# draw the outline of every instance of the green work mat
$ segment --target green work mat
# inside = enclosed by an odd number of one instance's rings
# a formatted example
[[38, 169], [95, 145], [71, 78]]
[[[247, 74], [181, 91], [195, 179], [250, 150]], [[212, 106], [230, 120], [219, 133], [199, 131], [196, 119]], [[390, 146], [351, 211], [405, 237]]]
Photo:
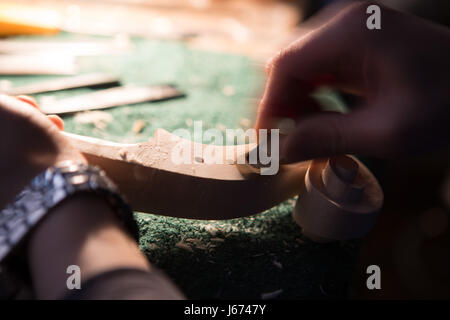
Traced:
[[[345, 297], [354, 266], [358, 245], [354, 242], [345, 242], [325, 244], [312, 243], [303, 237], [300, 228], [293, 222], [292, 215], [295, 199], [291, 199], [265, 212], [249, 217], [224, 221], [205, 221], [181, 219], [148, 214], [135, 213], [140, 230], [140, 246], [152, 264], [165, 271], [190, 299], [211, 298], [223, 299], [228, 298], [328, 298]], [[131, 54], [123, 55], [97, 56], [78, 58], [82, 73], [98, 71], [106, 71], [120, 76], [124, 84], [173, 84], [186, 93], [186, 97], [167, 101], [112, 108], [104, 111], [112, 116], [112, 120], [104, 127], [79, 123], [72, 114], [64, 117], [66, 131], [126, 143], [145, 141], [152, 136], [156, 128], [164, 128], [170, 132], [181, 127], [193, 131], [192, 121], [202, 120], [204, 128], [244, 128], [252, 122], [256, 112], [256, 99], [261, 93], [264, 80], [263, 72], [257, 69], [249, 58], [242, 56], [193, 50], [178, 42], [132, 39], [135, 49]], [[82, 88], [59, 92], [36, 95], [38, 101], [47, 96], [59, 98], [85, 93], [94, 89]], [[15, 85], [56, 77], [44, 76], [2, 77]], [[132, 130], [135, 120], [144, 120], [147, 125], [137, 134]], [[76, 36], [65, 34], [51, 40], [74, 40]]]

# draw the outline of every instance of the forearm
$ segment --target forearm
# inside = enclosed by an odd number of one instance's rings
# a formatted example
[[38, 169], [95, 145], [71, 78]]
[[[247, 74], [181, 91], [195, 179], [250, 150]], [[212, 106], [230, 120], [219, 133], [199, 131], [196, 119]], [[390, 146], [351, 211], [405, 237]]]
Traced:
[[41, 299], [54, 299], [61, 298], [67, 292], [66, 281], [69, 276], [66, 272], [68, 265], [76, 265], [80, 267], [81, 275], [81, 281], [85, 281], [93, 276], [106, 271], [121, 268], [133, 268], [145, 270], [150, 270], [149, 263], [140, 251], [135, 242], [120, 225], [118, 220], [106, 201], [93, 195], [86, 194], [73, 196], [51, 210], [48, 215], [32, 234], [29, 240], [28, 254], [33, 283], [37, 297]]

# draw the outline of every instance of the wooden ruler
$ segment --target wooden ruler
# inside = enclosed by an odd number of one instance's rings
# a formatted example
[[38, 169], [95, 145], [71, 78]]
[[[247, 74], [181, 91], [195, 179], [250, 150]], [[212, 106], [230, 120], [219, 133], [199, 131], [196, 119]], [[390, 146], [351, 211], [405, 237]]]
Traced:
[[65, 77], [44, 81], [34, 82], [30, 84], [10, 88], [0, 89], [1, 92], [11, 95], [28, 95], [63, 90], [84, 87], [108, 87], [120, 85], [120, 80], [115, 76], [108, 74], [96, 73], [94, 74], [87, 74], [70, 77]]
[[116, 39], [110, 40], [103, 40], [67, 41], [21, 40], [0, 40], [0, 53], [5, 54], [22, 54], [25, 52], [29, 52], [35, 54], [46, 54], [51, 53], [78, 56], [106, 55], [117, 54], [123, 54], [130, 53], [134, 48], [130, 40], [126, 37], [117, 37]]
[[75, 57], [70, 55], [44, 54], [29, 54], [31, 55], [24, 54], [16, 55], [9, 54], [7, 55], [0, 55], [0, 75], [43, 75], [60, 74], [65, 75], [76, 74], [77, 68]]
[[42, 101], [40, 105], [41, 111], [47, 114], [59, 114], [70, 113], [88, 110], [101, 109], [124, 105], [153, 101], [159, 101], [184, 96], [182, 92], [170, 85], [162, 85], [158, 86], [123, 86], [97, 91], [83, 95], [68, 98], [54, 101]]

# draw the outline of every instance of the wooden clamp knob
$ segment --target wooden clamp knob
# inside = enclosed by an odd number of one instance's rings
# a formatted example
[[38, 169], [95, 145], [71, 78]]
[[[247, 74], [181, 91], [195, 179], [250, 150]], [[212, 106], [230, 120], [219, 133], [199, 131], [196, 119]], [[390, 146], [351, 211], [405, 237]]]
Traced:
[[379, 210], [383, 202], [383, 193], [376, 179], [362, 163], [352, 156], [336, 156], [329, 159], [313, 160], [305, 176], [305, 187], [304, 192], [300, 194], [293, 215], [295, 220], [302, 228], [305, 235], [313, 240], [322, 242], [360, 238], [367, 234], [374, 224]]

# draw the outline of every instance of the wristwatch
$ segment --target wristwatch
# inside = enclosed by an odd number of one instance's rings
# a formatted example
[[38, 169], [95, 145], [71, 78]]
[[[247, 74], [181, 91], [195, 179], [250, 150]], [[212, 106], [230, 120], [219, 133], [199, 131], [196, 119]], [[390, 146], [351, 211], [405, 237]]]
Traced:
[[50, 210], [69, 196], [80, 193], [93, 193], [102, 197], [111, 205], [126, 230], [138, 241], [138, 232], [137, 225], [134, 219], [132, 210], [122, 198], [113, 182], [107, 177], [104, 171], [94, 166], [67, 161], [59, 164], [46, 170], [34, 178], [31, 182], [15, 199], [0, 212], [0, 262], [6, 258], [22, 241], [27, 235], [46, 215]]

